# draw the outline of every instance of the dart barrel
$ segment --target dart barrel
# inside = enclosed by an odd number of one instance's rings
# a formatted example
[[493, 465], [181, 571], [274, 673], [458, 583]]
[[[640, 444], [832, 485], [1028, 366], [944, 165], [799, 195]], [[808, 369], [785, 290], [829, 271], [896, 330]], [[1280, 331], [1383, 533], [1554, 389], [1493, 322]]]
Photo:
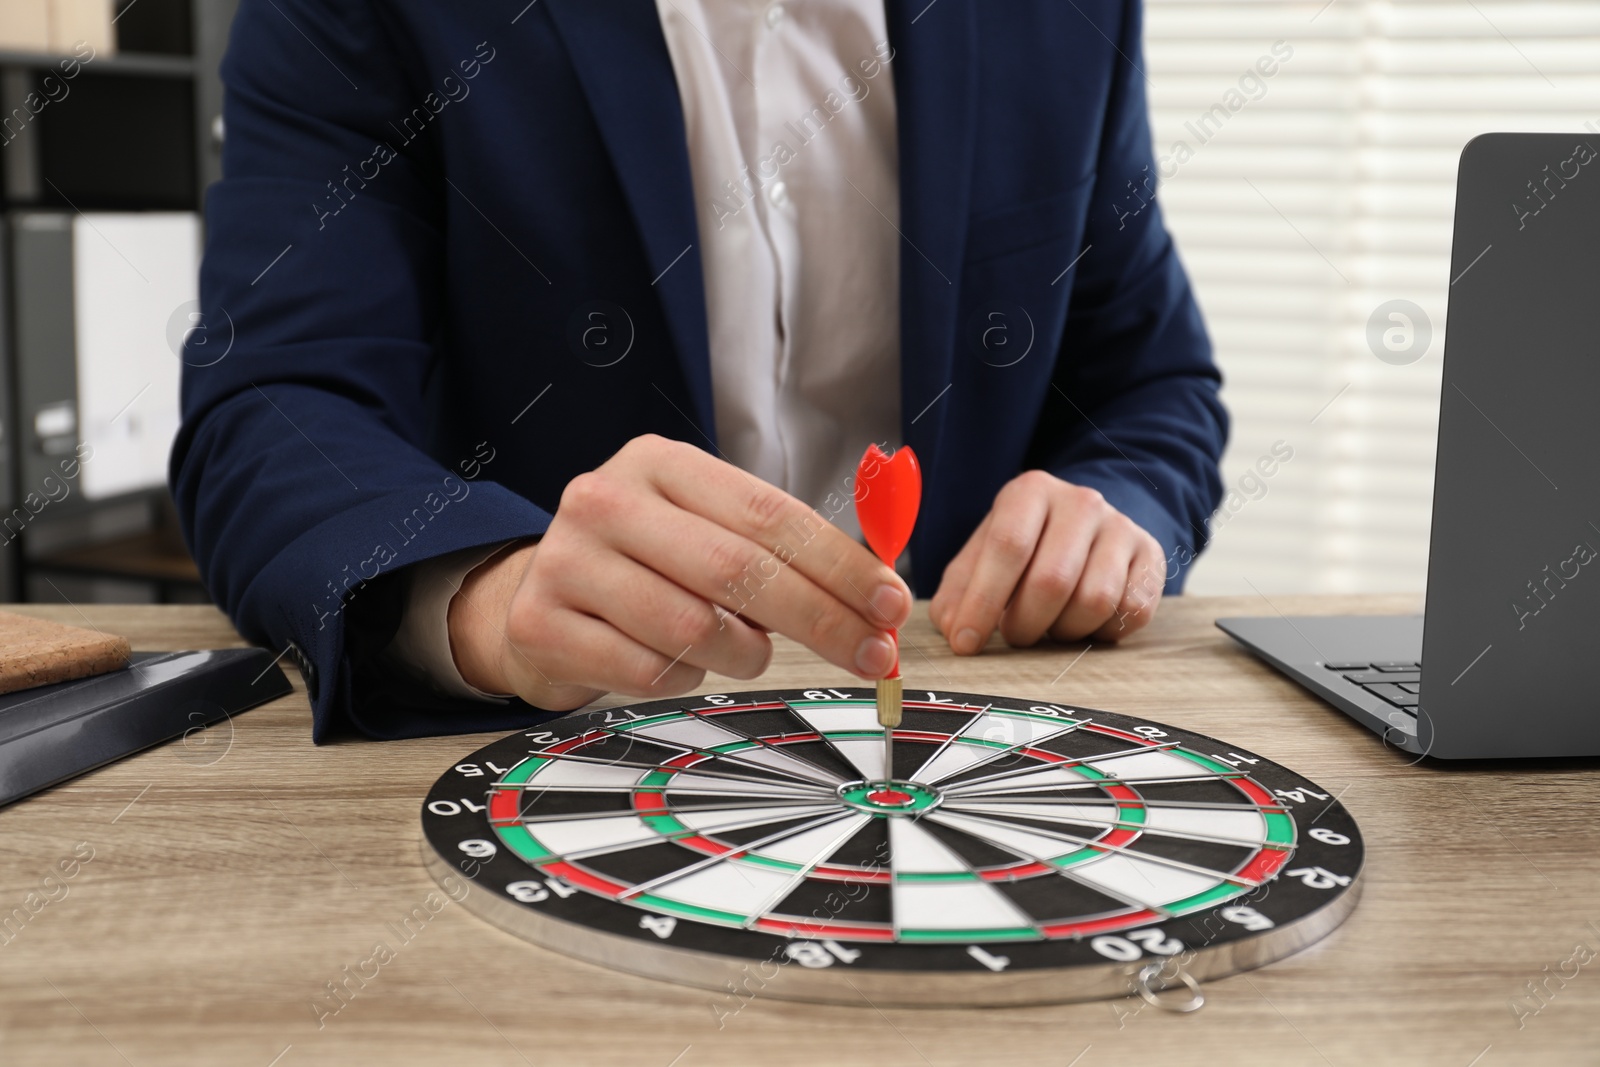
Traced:
[[900, 726], [902, 718], [902, 679], [898, 676], [878, 680], [876, 684], [876, 703], [878, 723], [885, 728], [895, 728]]

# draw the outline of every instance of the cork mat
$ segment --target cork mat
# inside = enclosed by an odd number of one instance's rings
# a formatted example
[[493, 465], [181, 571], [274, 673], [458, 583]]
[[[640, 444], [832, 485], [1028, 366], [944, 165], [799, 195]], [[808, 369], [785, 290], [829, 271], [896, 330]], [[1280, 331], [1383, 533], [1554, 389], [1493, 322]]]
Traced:
[[0, 694], [105, 673], [126, 666], [130, 656], [130, 645], [127, 638], [0, 611]]

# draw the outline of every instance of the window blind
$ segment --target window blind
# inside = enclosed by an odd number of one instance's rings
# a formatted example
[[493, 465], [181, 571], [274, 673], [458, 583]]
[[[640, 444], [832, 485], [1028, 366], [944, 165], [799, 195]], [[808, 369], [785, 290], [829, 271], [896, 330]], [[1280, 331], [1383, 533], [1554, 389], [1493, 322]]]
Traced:
[[1425, 578], [1456, 171], [1460, 150], [1477, 133], [1500, 130], [1600, 133], [1600, 5], [1590, 0], [1527, 2], [1313, 0], [1146, 0], [1146, 60], [1161, 197], [1168, 222], [1193, 281], [1226, 378], [1224, 396], [1235, 422], [1222, 470], [1231, 495], [1212, 523], [1212, 544], [1190, 575], [1189, 590], [1198, 593], [1421, 591]]

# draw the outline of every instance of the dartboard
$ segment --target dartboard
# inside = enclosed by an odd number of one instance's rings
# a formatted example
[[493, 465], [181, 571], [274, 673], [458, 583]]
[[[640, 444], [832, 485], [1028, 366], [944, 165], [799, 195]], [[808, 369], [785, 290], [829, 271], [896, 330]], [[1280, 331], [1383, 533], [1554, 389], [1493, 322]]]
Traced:
[[889, 767], [870, 689], [815, 689], [698, 696], [574, 714], [501, 739], [467, 757], [439, 778], [423, 806], [424, 854], [437, 879], [467, 888], [461, 902], [484, 918], [537, 944], [608, 966], [735, 995], [915, 1005], [1038, 1003], [1123, 995], [1158, 968], [1198, 981], [1269, 963], [1323, 937], [1355, 907], [1364, 850], [1355, 821], [1329, 791], [1249, 751], [1174, 727], [1071, 705], [943, 692], [907, 692]]

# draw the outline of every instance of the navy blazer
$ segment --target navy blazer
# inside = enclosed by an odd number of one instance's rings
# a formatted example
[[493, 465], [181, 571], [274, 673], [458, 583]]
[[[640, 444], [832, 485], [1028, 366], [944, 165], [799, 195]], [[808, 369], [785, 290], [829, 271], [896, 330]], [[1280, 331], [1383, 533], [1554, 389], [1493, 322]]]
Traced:
[[[526, 706], [453, 703], [388, 679], [370, 663], [398, 620], [397, 570], [454, 550], [542, 533], [566, 483], [644, 432], [715, 447], [704, 291], [685, 131], [673, 70], [653, 0], [242, 0], [224, 64], [224, 178], [208, 191], [200, 324], [185, 348], [182, 427], [170, 462], [173, 493], [209, 590], [250, 640], [290, 651], [308, 678], [318, 740], [350, 726], [375, 737], [516, 728], [541, 714]], [[1168, 592], [1176, 592], [1221, 492], [1217, 464], [1227, 431], [1217, 372], [1191, 291], [1157, 207], [1137, 0], [885, 0], [898, 116], [902, 433], [924, 464], [925, 497], [911, 549], [916, 593], [927, 596], [1006, 480], [1035, 466], [1095, 489], [1160, 540], [1170, 556]]]

